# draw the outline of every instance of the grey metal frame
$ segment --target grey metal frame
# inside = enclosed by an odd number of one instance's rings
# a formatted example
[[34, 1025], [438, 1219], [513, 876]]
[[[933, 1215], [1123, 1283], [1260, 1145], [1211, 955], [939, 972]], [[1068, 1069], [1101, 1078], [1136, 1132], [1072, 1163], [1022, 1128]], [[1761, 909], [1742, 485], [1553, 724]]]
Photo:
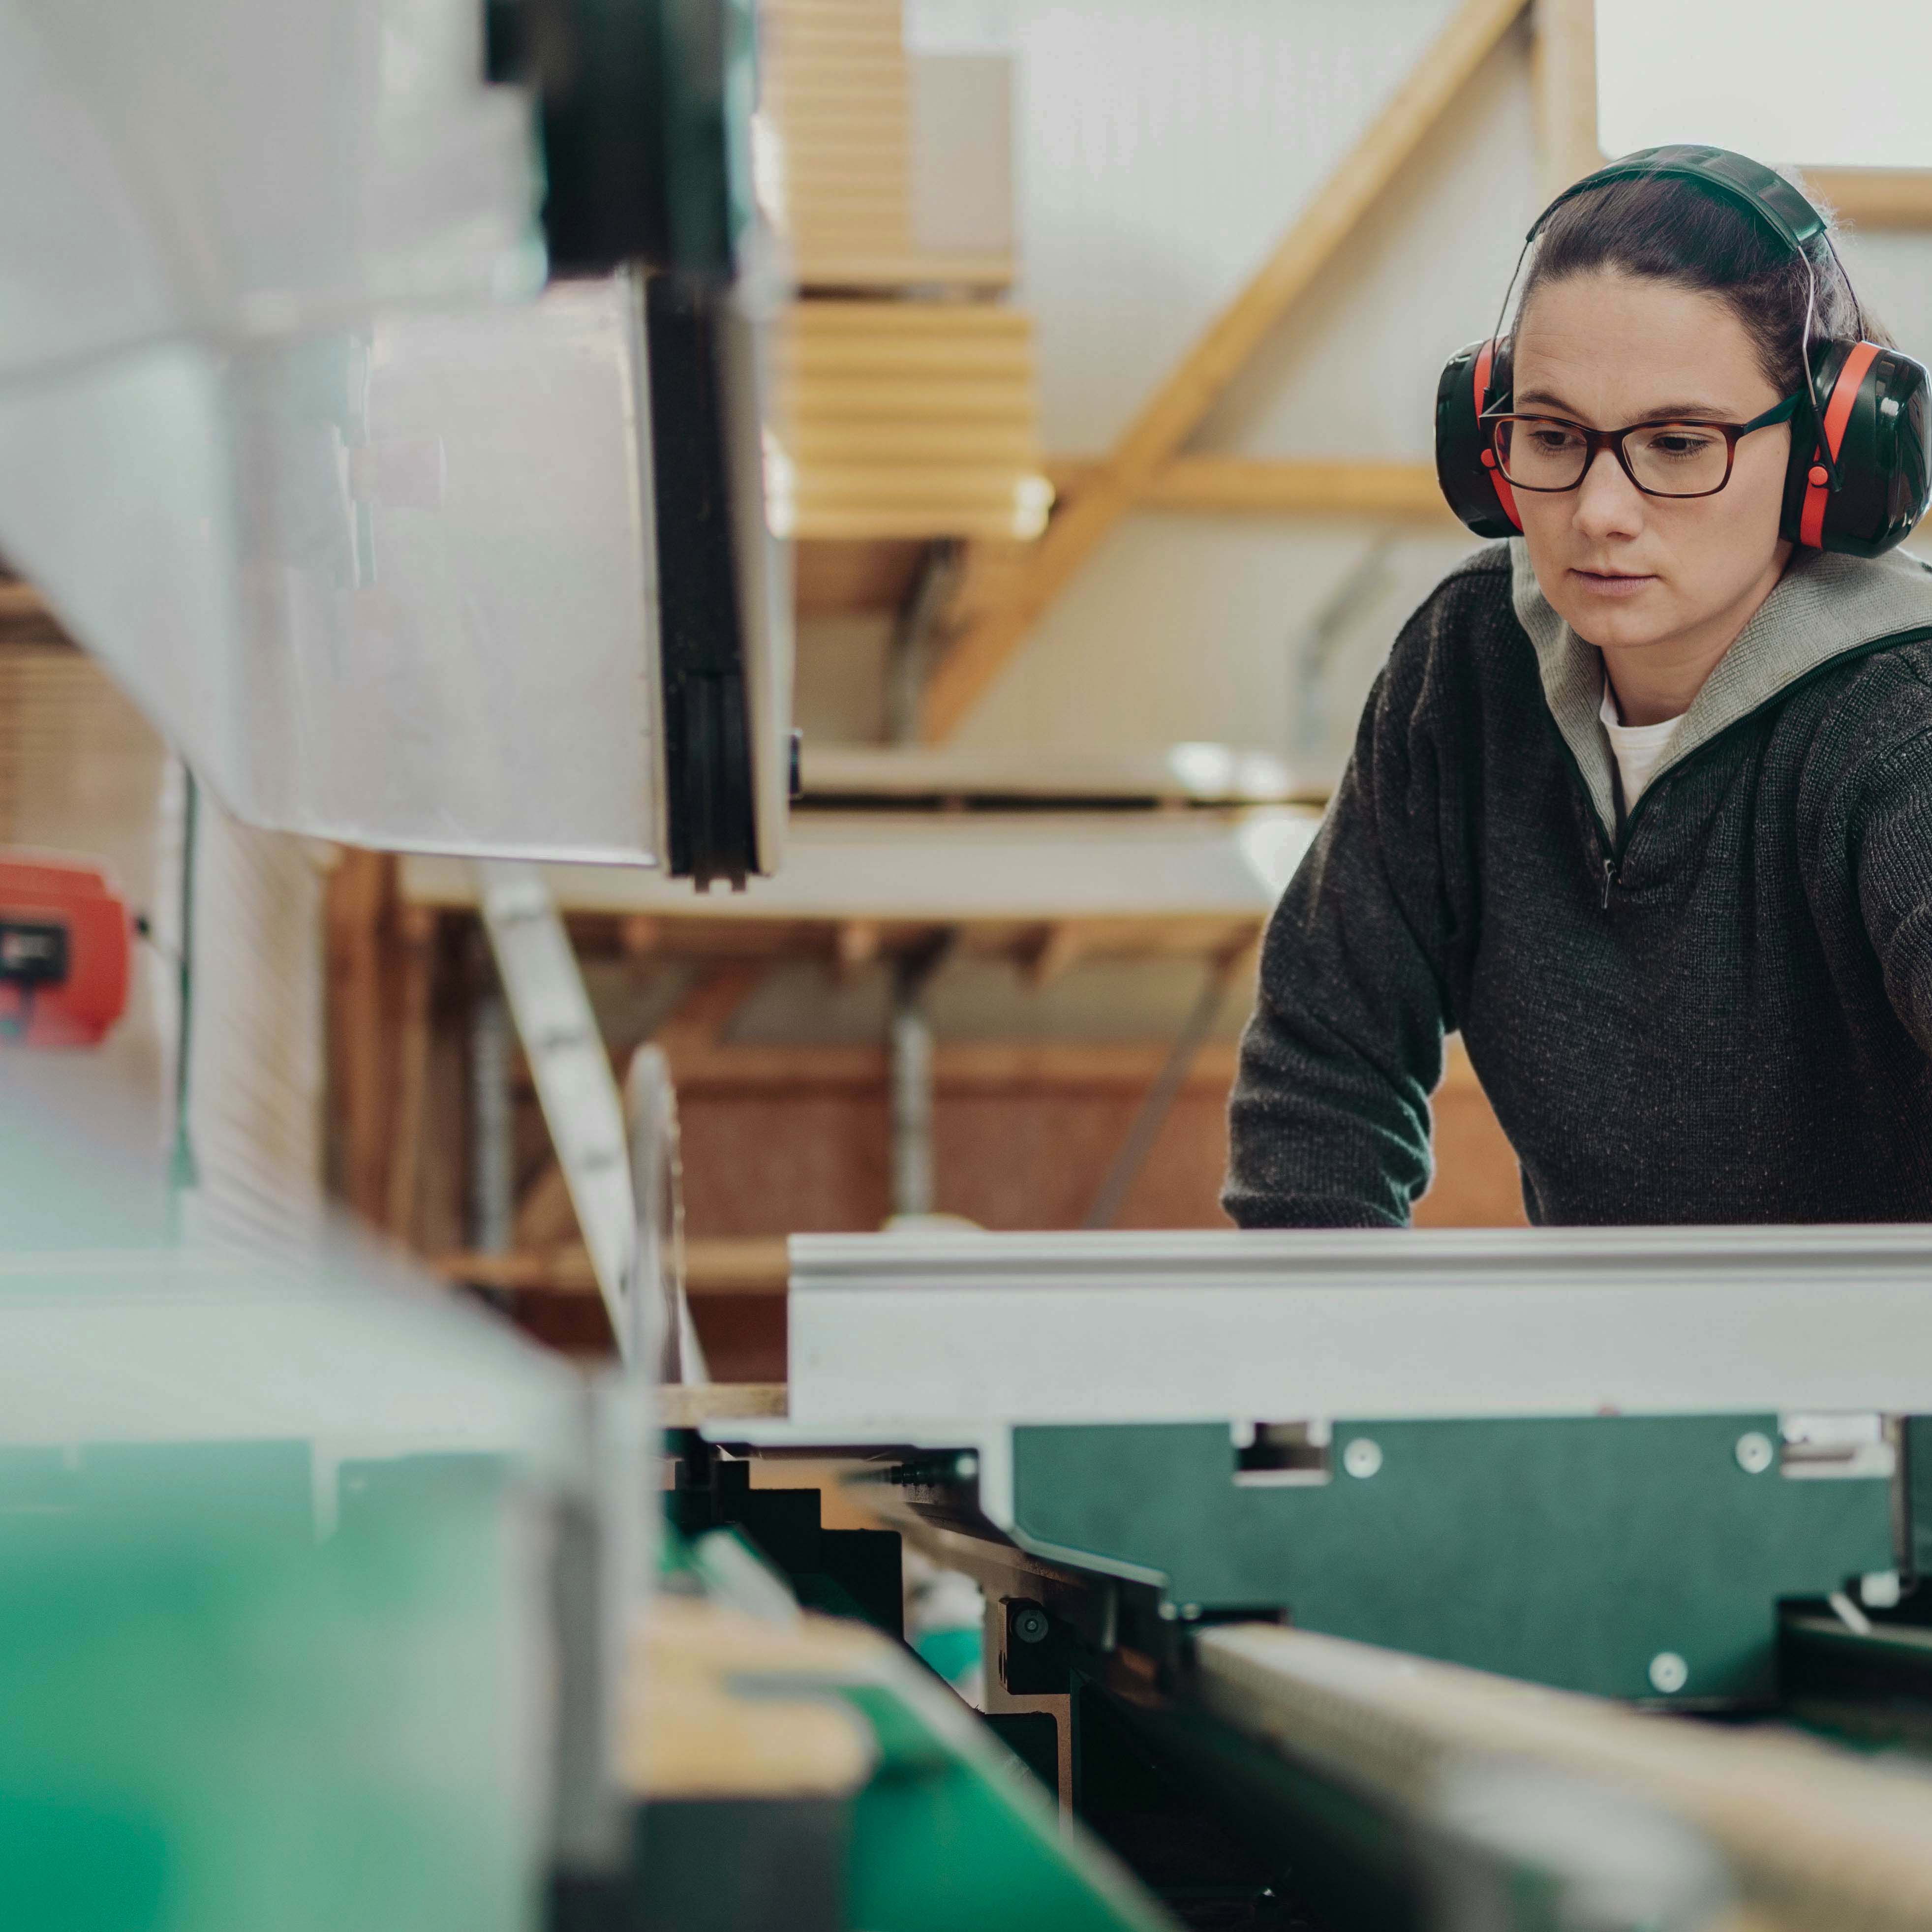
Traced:
[[1932, 1412], [1932, 1232], [1915, 1226], [1285, 1233], [904, 1234], [795, 1237], [791, 1244], [789, 1432], [851, 1441], [943, 1438], [947, 1424], [1788, 1411]]

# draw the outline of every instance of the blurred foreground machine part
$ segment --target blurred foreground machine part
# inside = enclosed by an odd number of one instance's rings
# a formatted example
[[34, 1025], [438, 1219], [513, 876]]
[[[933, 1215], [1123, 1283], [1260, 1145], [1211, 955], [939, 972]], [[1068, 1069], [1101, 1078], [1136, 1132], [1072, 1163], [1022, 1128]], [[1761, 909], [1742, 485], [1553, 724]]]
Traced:
[[41, 1046], [92, 1046], [103, 1040], [126, 1010], [134, 928], [128, 909], [105, 870], [68, 856], [0, 848], [0, 1042]]
[[[794, 1239], [787, 1416], [732, 1418], [729, 1390], [693, 1391], [689, 1501], [771, 1552], [790, 1534], [772, 1493], [734, 1477], [742, 1454], [809, 1453], [862, 1458], [868, 1504], [937, 1562], [974, 1576], [987, 1598], [988, 1720], [1187, 1924], [1476, 1927], [1932, 1924], [1932, 1778], [1913, 1766], [1932, 1739], [1932, 1246], [1921, 1228], [1272, 1234], [897, 1234]], [[1768, 1720], [1810, 1727], [1906, 1760], [1879, 1764], [1762, 1729]]]
[[797, 1611], [767, 1578], [755, 1618], [730, 1603], [758, 1560], [674, 1542], [652, 1594], [658, 1532], [646, 1388], [634, 1380], [592, 1384], [484, 1316], [422, 1292], [361, 1244], [234, 1246], [179, 1237], [172, 1203], [0, 1102], [0, 1918], [71, 1932], [335, 1932], [347, 1924], [416, 1932], [534, 1932], [538, 1927], [890, 1932], [1158, 1932], [1158, 1910], [1102, 1852], [1062, 1836], [1047, 1801], [946, 1690], [882, 1635]]
[[850, 1620], [793, 1610], [760, 1619], [728, 1603], [669, 1595], [656, 1599], [634, 1656], [622, 1759], [626, 1788], [639, 1803], [636, 1826], [644, 1886], [634, 1923], [643, 1932], [1159, 1932], [1168, 1922], [1112, 1858], [1088, 1839], [1062, 1833], [1042, 1796], [946, 1688], [886, 1636]]
[[[702, 244], [674, 226], [667, 249], [545, 293], [530, 97], [485, 84], [484, 13], [472, 0], [338, 0], [326, 8], [206, 0], [135, 21], [106, 6], [8, 0], [0, 6], [0, 543], [233, 811], [254, 823], [387, 848], [652, 863], [704, 881], [770, 868], [781, 845], [790, 755], [788, 562], [764, 514], [763, 324], [781, 294], [751, 200], [729, 198], [722, 234]], [[664, 63], [632, 72], [634, 112], [696, 94], [715, 111], [673, 118], [681, 184], [735, 178], [730, 154], [748, 143], [752, 75], [744, 35], [669, 34]], [[664, 3], [640, 19], [740, 19], [722, 5]]]
[[644, 1491], [648, 1399], [636, 1384], [593, 1386], [482, 1314], [450, 1304], [357, 1239], [239, 1244], [182, 1234], [179, 1199], [0, 1096], [0, 1918], [86, 1932], [242, 1932], [248, 1927], [527, 1928], [547, 1893], [607, 1883], [627, 1868], [615, 1749], [622, 1632], [646, 1586], [655, 1528]]

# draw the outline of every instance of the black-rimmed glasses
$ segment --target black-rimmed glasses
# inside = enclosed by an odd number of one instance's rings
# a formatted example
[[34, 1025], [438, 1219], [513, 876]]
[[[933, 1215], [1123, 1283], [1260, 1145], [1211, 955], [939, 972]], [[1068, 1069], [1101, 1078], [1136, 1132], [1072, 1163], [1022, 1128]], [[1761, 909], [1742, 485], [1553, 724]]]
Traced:
[[1790, 420], [1804, 394], [1799, 391], [1750, 422], [1742, 424], [1694, 421], [1650, 422], [1605, 430], [1552, 416], [1512, 413], [1484, 416], [1490, 442], [1483, 453], [1515, 489], [1558, 494], [1579, 488], [1600, 452], [1610, 450], [1635, 488], [1652, 496], [1689, 499], [1721, 492], [1730, 478], [1738, 440], [1763, 428]]

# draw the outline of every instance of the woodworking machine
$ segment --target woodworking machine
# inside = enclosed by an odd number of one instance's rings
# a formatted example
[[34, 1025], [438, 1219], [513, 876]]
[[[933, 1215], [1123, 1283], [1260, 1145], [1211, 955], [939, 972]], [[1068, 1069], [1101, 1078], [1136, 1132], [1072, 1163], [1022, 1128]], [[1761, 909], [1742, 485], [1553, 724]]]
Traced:
[[134, 11], [96, 0], [0, 0], [0, 547], [230, 811], [251, 823], [382, 848], [652, 866], [700, 884], [772, 870], [778, 862], [793, 765], [788, 496], [768, 468], [765, 332], [789, 291], [749, 163], [757, 84], [752, 14], [740, 0], [194, 0]]
[[[757, 1503], [732, 1503], [736, 1458], [806, 1452], [860, 1458], [861, 1491], [886, 1522], [986, 1590], [988, 1722], [1192, 1924], [1715, 1924], [1739, 1902], [1790, 1925], [1847, 1922], [1818, 1818], [1880, 1834], [1898, 1923], [1932, 1924], [1932, 1785], [1786, 1735], [1801, 1724], [1900, 1754], [1932, 1743], [1932, 1238], [1916, 1228], [801, 1237], [793, 1241], [787, 1416], [712, 1422], [685, 1445], [686, 1514], [756, 1527]], [[1712, 1793], [1756, 1778], [1767, 1818], [1816, 1787], [1804, 1870], [1797, 1837], [1738, 1826]]]

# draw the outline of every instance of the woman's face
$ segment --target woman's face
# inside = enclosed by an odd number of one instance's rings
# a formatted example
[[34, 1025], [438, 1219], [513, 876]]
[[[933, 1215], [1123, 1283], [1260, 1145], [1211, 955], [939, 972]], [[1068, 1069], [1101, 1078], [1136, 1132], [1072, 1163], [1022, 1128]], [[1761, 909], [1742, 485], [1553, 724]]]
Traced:
[[[1712, 644], [1721, 652], [1777, 580], [1791, 550], [1778, 534], [1791, 432], [1780, 423], [1739, 440], [1729, 483], [1715, 496], [1672, 500], [1642, 494], [1608, 451], [1598, 454], [1576, 490], [1515, 494], [1531, 561], [1545, 597], [1580, 638], [1608, 652], [1672, 655]], [[1514, 408], [1522, 413], [1545, 412], [1604, 430], [1666, 417], [1744, 423], [1782, 400], [1762, 372], [1750, 337], [1720, 298], [1654, 279], [1593, 270], [1538, 286], [1520, 319], [1514, 350]]]

